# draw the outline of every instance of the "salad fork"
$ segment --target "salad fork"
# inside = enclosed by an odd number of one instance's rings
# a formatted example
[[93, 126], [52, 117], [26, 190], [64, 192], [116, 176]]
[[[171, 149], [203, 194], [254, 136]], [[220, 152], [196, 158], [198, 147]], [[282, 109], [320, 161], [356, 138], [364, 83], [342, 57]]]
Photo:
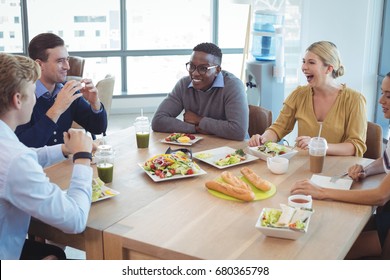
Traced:
[[332, 176], [330, 180], [331, 183], [334, 183], [338, 180], [347, 175], [348, 175], [348, 172], [345, 172], [339, 175]]

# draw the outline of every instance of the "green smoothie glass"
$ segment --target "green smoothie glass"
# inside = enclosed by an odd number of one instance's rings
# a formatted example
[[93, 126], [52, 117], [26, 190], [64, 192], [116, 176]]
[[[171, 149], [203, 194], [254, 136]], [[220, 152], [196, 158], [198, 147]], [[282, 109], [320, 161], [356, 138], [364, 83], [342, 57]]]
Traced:
[[95, 154], [95, 159], [98, 173], [98, 177], [104, 182], [107, 183], [111, 183], [113, 179], [114, 159], [114, 152], [111, 146], [109, 145], [99, 145]]
[[136, 136], [137, 146], [139, 148], [148, 148], [149, 142], [150, 129], [150, 125], [148, 117], [144, 116], [139, 116], [141, 117], [137, 117], [134, 123]]

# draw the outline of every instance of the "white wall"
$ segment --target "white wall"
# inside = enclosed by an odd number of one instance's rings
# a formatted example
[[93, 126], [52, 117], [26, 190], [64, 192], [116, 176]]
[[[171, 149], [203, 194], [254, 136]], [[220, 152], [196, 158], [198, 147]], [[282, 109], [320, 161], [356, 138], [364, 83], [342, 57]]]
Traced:
[[[345, 68], [345, 74], [338, 79], [341, 82], [365, 95], [367, 102], [367, 116], [369, 120], [373, 120], [375, 111], [376, 99], [377, 76], [380, 45], [380, 38], [383, 8], [383, 0], [303, 0], [302, 33], [302, 42], [301, 46], [303, 54], [308, 46], [315, 41], [326, 40], [331, 41], [336, 44], [341, 55], [341, 61]], [[305, 83], [302, 79], [301, 85]]]

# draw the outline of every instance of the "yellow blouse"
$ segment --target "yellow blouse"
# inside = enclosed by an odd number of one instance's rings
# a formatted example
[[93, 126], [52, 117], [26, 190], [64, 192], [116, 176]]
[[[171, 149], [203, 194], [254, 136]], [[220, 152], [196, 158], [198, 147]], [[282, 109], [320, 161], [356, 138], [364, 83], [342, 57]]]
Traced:
[[[356, 151], [356, 156], [362, 156], [366, 150], [366, 144], [365, 146], [367, 128], [366, 103], [365, 97], [360, 93], [343, 85], [334, 104], [324, 120], [321, 135], [330, 143], [341, 143], [348, 142], [354, 144]], [[319, 124], [315, 115], [313, 105], [313, 92], [310, 86], [298, 86], [286, 99], [278, 117], [274, 123], [268, 128], [277, 134], [279, 140], [292, 131], [296, 122], [298, 122], [298, 136], [307, 136], [314, 137], [318, 135], [319, 129]]]

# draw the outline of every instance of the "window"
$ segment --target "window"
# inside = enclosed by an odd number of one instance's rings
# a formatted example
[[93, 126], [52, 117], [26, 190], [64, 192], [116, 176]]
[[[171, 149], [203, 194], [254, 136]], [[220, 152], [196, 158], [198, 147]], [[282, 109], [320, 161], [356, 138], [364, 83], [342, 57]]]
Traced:
[[[120, 50], [120, 37], [115, 38], [111, 37], [112, 32], [116, 32], [116, 34], [120, 34], [119, 0], [106, 1], [102, 1], [97, 5], [95, 0], [67, 0], [66, 5], [62, 5], [59, 12], [58, 2], [50, 0], [36, 0], [32, 1], [27, 1], [27, 8], [29, 24], [29, 39], [42, 32], [48, 32], [48, 25], [53, 33], [58, 34], [60, 30], [64, 30], [61, 37], [65, 40], [69, 52], [84, 51], [99, 51]], [[47, 24], [48, 19], [42, 15], [42, 7], [45, 7], [45, 11], [56, 15], [50, 18], [50, 25]], [[101, 36], [95, 36], [95, 29], [103, 30]], [[79, 39], [83, 36], [83, 40]]]
[[247, 21], [249, 13], [249, 5], [234, 4], [230, 1], [219, 1], [219, 21], [218, 25], [219, 29], [218, 36], [218, 45], [222, 48], [244, 48], [246, 31], [247, 29]]
[[74, 16], [74, 21], [75, 23], [80, 22], [106, 22], [106, 16]]
[[[238, 76], [241, 76], [243, 57], [242, 52], [244, 48], [249, 6], [236, 4], [229, 0], [151, 0], [147, 1], [131, 0], [121, 0], [101, 1], [97, 6], [95, 0], [69, 0], [61, 8], [60, 13], [57, 1], [47, 0], [11, 0], [0, 2], [0, 21], [2, 28], [0, 35], [0, 49], [7, 52], [27, 54], [28, 41], [36, 35], [43, 32], [52, 32], [63, 38], [70, 54], [86, 57], [85, 77], [90, 77], [96, 83], [108, 74], [112, 74], [116, 76], [115, 95], [166, 94], [171, 90], [180, 77], [187, 74], [184, 64], [188, 61], [193, 47], [202, 42], [214, 42], [220, 46], [223, 52], [222, 68]], [[285, 32], [286, 68], [286, 91], [289, 92], [298, 82], [298, 71], [300, 64], [300, 9], [302, 0], [286, 0]], [[55, 15], [49, 20], [42, 16], [42, 6], [46, 12]], [[22, 23], [27, 24], [29, 33], [23, 36]], [[26, 9], [26, 13], [21, 12], [22, 8]], [[126, 28], [122, 33], [121, 27]], [[24, 14], [28, 16], [22, 19]]]
[[0, 50], [2, 51], [16, 53], [23, 53], [24, 50], [23, 47], [22, 27], [20, 19], [21, 17], [21, 9], [20, 0], [9, 0], [0, 2], [0, 20], [2, 36], [0, 42]]
[[83, 30], [75, 30], [74, 32], [74, 36], [77, 37], [85, 37], [85, 31]]
[[[131, 50], [164, 49], [190, 49], [198, 43], [211, 40], [211, 29], [210, 31], [211, 21], [210, 0], [183, 0], [149, 1], [127, 0], [127, 36], [130, 40], [127, 43], [127, 49]], [[171, 7], [175, 7], [171, 11]]]

